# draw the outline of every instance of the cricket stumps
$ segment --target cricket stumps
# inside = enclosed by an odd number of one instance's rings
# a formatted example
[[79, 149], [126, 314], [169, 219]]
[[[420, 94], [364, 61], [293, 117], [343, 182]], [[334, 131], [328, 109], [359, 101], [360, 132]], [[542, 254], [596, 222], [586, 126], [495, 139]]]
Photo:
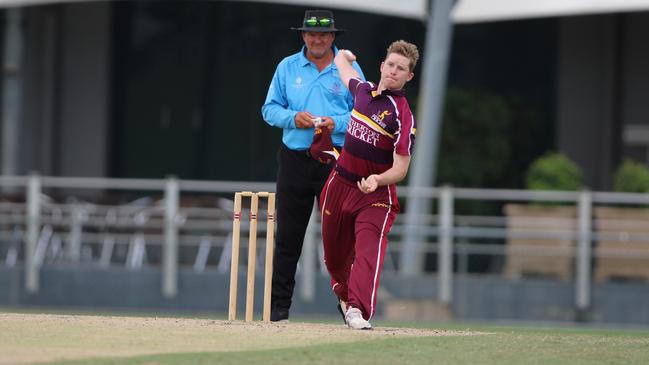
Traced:
[[266, 231], [266, 248], [264, 280], [263, 312], [262, 319], [266, 322], [270, 322], [273, 262], [274, 242], [275, 214], [275, 193], [261, 192], [236, 192], [234, 200], [232, 242], [228, 320], [236, 320], [239, 260], [241, 213], [242, 198], [250, 198], [250, 215], [247, 270], [246, 310], [245, 321], [253, 321], [254, 296], [257, 230], [259, 198], [267, 198]]

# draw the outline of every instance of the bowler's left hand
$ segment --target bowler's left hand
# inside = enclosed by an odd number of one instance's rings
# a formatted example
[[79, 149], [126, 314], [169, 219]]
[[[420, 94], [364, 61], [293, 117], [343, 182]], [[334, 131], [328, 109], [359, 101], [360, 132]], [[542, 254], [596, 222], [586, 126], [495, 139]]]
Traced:
[[376, 175], [371, 175], [366, 178], [362, 178], [357, 184], [358, 187], [362, 192], [367, 194], [375, 191], [378, 187], [378, 182], [376, 179]]

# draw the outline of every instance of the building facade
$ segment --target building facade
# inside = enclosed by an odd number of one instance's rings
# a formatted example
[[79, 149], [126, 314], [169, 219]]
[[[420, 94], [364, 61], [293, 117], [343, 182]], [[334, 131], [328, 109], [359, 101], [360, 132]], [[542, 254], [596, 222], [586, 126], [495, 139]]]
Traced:
[[[267, 3], [215, 1], [211, 2], [99, 2], [91, 1], [20, 7], [22, 42], [20, 117], [17, 152], [12, 154], [13, 174], [22, 175], [33, 171], [56, 176], [163, 177], [170, 174], [190, 179], [274, 181], [276, 151], [281, 134], [261, 121], [260, 108], [277, 62], [301, 47], [300, 35], [287, 29], [298, 24], [305, 7]], [[514, 109], [507, 173], [518, 178], [497, 180], [491, 187], [522, 187], [523, 172], [531, 160], [550, 150], [563, 151], [583, 168], [587, 186], [596, 190], [610, 190], [612, 173], [625, 156], [647, 163], [649, 106], [643, 101], [649, 72], [645, 67], [649, 52], [642, 39], [649, 13], [625, 13], [509, 21], [455, 26], [448, 76], [449, 87], [478, 90], [501, 97]], [[403, 38], [424, 45], [425, 24], [418, 20], [346, 10], [336, 10], [336, 22], [350, 31], [336, 39], [339, 46], [356, 50], [368, 79], [378, 79], [378, 65], [390, 41]], [[5, 65], [7, 58], [7, 43], [12, 9], [3, 10]], [[407, 91], [416, 111], [419, 84], [417, 77]], [[17, 75], [5, 67], [4, 80]], [[442, 143], [439, 154], [443, 157], [445, 147]]]

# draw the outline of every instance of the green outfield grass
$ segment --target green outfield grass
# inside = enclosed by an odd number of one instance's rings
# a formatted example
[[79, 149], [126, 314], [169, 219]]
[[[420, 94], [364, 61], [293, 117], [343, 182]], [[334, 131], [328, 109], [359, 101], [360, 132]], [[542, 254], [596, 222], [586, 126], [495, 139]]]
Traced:
[[[299, 323], [295, 322], [279, 326], [259, 324], [248, 325], [210, 319], [196, 319], [180, 317], [136, 317], [56, 315], [42, 315], [26, 313], [0, 313], [0, 355], [0, 364], [152, 364], [354, 364], [499, 364], [649, 364], [649, 330], [642, 330], [498, 326], [459, 324], [423, 324], [411, 325], [375, 322], [376, 330], [371, 334], [349, 330], [338, 324]], [[399, 326], [418, 330], [398, 329]]]
[[109, 359], [98, 361], [61, 362], [56, 364], [279, 364], [351, 364], [495, 364], [572, 364], [647, 364], [649, 360], [649, 333], [636, 333], [592, 331], [538, 330], [512, 328], [508, 329], [500, 328], [492, 335], [468, 337], [433, 337], [379, 340], [340, 344], [333, 344], [260, 351], [247, 351], [232, 353], [204, 353], [143, 356], [127, 359]]

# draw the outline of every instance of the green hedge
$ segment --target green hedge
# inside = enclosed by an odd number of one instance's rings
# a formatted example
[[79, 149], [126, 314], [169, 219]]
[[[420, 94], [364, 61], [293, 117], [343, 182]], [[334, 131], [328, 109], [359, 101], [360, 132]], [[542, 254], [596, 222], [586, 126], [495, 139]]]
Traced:
[[642, 193], [649, 193], [649, 169], [644, 164], [636, 162], [628, 158], [626, 158], [614, 174], [613, 190], [617, 192]]
[[533, 162], [526, 173], [526, 184], [528, 189], [535, 190], [548, 190], [575, 191], [583, 188], [583, 175], [581, 169], [572, 161], [563, 154], [554, 152], [549, 152], [544, 155]]

